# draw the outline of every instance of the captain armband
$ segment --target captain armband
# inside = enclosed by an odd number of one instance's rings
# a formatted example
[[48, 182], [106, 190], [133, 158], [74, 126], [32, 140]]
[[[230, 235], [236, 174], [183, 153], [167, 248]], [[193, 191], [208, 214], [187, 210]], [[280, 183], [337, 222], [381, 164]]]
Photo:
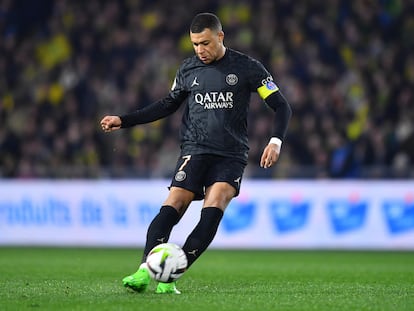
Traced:
[[272, 79], [273, 78], [269, 77], [268, 78], [263, 80], [262, 83], [262, 84], [257, 90], [257, 91], [259, 95], [263, 100], [267, 98], [270, 95], [278, 91], [279, 89], [279, 88]]

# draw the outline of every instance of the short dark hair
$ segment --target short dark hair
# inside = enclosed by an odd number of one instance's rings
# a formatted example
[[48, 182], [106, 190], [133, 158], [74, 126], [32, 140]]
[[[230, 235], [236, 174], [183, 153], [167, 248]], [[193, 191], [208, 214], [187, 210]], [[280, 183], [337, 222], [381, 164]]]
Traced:
[[222, 25], [219, 19], [215, 14], [209, 13], [201, 13], [199, 14], [198, 14], [194, 17], [190, 27], [190, 31], [193, 33], [200, 33], [205, 30], [204, 29], [208, 28], [209, 29], [217, 32], [222, 30]]

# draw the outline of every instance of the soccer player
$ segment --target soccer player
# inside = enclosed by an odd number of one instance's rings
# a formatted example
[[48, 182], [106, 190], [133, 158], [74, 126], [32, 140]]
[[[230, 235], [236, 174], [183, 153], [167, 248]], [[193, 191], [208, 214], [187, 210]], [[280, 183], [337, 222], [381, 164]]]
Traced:
[[[270, 74], [259, 61], [239, 52], [226, 47], [223, 42], [224, 36], [221, 23], [216, 15], [209, 13], [202, 13], [195, 16], [190, 27], [190, 38], [196, 55], [185, 60], [178, 70], [170, 92], [166, 97], [142, 109], [120, 116], [105, 116], [100, 123], [104, 131], [108, 132], [154, 121], [171, 115], [185, 102], [187, 103], [184, 112], [180, 131], [181, 145], [181, 155], [178, 160], [167, 198], [148, 228], [145, 248], [139, 269], [133, 274], [123, 279], [123, 285], [141, 293], [148, 287], [150, 279], [145, 261], [150, 250], [157, 245], [168, 241], [172, 229], [179, 221], [193, 200], [204, 200], [199, 221], [184, 243], [182, 247], [188, 259], [189, 268], [207, 248], [214, 238], [224, 212], [232, 198], [238, 195], [248, 155], [247, 117], [251, 92], [256, 92], [275, 113], [273, 134], [263, 152], [260, 162], [261, 167], [270, 168], [278, 159], [291, 115], [291, 108]], [[175, 283], [158, 283], [156, 293], [179, 293]]]

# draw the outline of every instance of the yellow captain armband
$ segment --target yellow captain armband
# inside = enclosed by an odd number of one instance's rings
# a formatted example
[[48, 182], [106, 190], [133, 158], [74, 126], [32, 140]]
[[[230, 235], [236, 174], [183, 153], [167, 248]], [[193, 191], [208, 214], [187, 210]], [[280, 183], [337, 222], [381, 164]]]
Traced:
[[259, 95], [263, 100], [273, 93], [277, 92], [279, 89], [277, 85], [271, 80], [267, 80], [267, 79], [262, 82], [264, 84], [258, 88], [257, 91]]

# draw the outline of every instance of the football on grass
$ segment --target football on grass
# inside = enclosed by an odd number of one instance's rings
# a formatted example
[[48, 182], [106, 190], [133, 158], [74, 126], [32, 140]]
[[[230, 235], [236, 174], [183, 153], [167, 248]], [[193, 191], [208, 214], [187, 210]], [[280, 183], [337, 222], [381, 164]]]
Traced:
[[158, 245], [151, 250], [147, 257], [146, 261], [148, 268], [149, 273], [151, 277], [155, 280], [160, 282], [169, 283], [175, 281], [181, 277], [185, 271], [187, 267], [187, 258], [183, 250], [177, 245], [173, 243], [164, 243]]

